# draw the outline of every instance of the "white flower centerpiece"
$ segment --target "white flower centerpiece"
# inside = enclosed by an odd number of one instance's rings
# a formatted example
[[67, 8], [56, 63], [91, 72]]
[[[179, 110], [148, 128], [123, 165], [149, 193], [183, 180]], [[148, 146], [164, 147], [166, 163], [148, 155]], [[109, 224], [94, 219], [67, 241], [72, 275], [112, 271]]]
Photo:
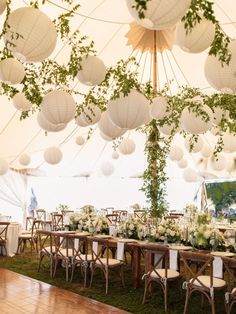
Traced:
[[140, 236], [142, 239], [145, 233], [145, 231], [143, 234], [143, 232], [145, 225], [142, 220], [133, 216], [131, 216], [123, 223], [122, 227], [126, 238], [139, 239]]
[[180, 236], [181, 234], [179, 225], [174, 221], [172, 220], [167, 220], [163, 218], [163, 219], [158, 220], [156, 225], [153, 225], [151, 228], [151, 239], [154, 241], [165, 241], [171, 243], [175, 242], [180, 240]]

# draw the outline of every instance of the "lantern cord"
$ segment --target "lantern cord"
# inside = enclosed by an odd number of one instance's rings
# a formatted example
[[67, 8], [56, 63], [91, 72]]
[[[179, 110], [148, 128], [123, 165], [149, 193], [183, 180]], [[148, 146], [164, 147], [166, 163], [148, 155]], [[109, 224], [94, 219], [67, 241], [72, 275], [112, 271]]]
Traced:
[[164, 60], [163, 53], [161, 53], [161, 57], [163, 66], [166, 79], [166, 83], [167, 82], [170, 94], [172, 96], [171, 88], [169, 79], [168, 78], [167, 72]]
[[178, 62], [177, 61], [177, 60], [174, 55], [172, 51], [170, 51], [173, 58], [175, 62], [183, 77], [189, 86], [191, 86], [190, 83], [182, 70]]
[[172, 64], [168, 55], [168, 53], [169, 52], [165, 51], [166, 56], [171, 69], [173, 75], [178, 86], [179, 89], [181, 87], [177, 79], [177, 77], [174, 71]]
[[148, 54], [146, 51], [145, 58], [143, 68], [141, 76], [141, 81], [140, 81], [142, 85], [145, 70], [146, 64]]
[[59, 145], [60, 146], [61, 146], [69, 141], [78, 130], [79, 128], [80, 130], [79, 126], [76, 126], [70, 133]]
[[[232, 24], [233, 27], [236, 28], [235, 22], [233, 22], [229, 15], [228, 15], [222, 7], [223, 6], [221, 6], [217, 3], [215, 3], [216, 5], [222, 12], [225, 16], [230, 22], [229, 24]], [[224, 24], [222, 23], [221, 25], [228, 25], [226, 23]]]
[[153, 66], [153, 85], [154, 93], [157, 93], [157, 85], [160, 92], [159, 80], [158, 73], [158, 68], [157, 53], [157, 49], [156, 36], [156, 32], [154, 29], [153, 34]]
[[150, 66], [149, 79], [150, 83], [152, 79], [152, 74], [153, 60], [152, 55], [150, 55]]
[[10, 124], [16, 115], [18, 111], [17, 109], [15, 112], [11, 117], [3, 128], [0, 132], [0, 134], [1, 136]]

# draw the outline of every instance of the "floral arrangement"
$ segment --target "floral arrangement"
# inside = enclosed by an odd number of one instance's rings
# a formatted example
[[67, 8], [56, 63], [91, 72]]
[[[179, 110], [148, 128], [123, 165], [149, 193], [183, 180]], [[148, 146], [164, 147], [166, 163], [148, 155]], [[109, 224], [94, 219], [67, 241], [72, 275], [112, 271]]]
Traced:
[[95, 209], [93, 205], [86, 205], [80, 208], [82, 216], [83, 214], [90, 215], [94, 215], [95, 213]]
[[174, 221], [172, 220], [161, 219], [159, 220], [158, 220], [157, 224], [151, 227], [151, 231], [150, 234], [151, 238], [155, 241], [163, 241], [167, 240], [169, 242], [174, 242], [181, 239], [180, 238], [181, 233], [179, 225]]
[[193, 217], [197, 212], [198, 210], [197, 206], [193, 204], [187, 204], [183, 209], [183, 213], [187, 216]]
[[141, 209], [141, 206], [137, 203], [136, 203], [132, 205], [129, 207], [136, 210]]
[[141, 228], [145, 227], [143, 221], [138, 218], [131, 216], [123, 223], [122, 227], [125, 234], [125, 237], [128, 238], [139, 239], [139, 235], [140, 236], [143, 238], [143, 234], [141, 235], [142, 230], [145, 230]]
[[207, 224], [201, 224], [203, 225], [196, 226], [196, 225], [191, 228], [190, 229], [189, 236], [189, 240], [192, 245], [196, 247], [205, 248], [203, 249], [209, 248], [209, 249], [214, 247], [215, 248], [223, 246], [225, 246], [225, 239], [223, 235], [219, 230], [212, 227], [211, 225]]
[[70, 229], [83, 231], [87, 231], [92, 233], [96, 232], [97, 233], [103, 233], [108, 234], [109, 232], [109, 224], [107, 218], [99, 216], [87, 214], [79, 215], [75, 215], [75, 214], [70, 216]]

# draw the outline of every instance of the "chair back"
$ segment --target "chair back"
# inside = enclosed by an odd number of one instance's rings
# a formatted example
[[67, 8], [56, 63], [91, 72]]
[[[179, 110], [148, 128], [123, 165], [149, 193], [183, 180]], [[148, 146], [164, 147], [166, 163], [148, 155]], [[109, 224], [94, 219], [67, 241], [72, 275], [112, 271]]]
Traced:
[[35, 210], [36, 215], [36, 219], [45, 221], [46, 219], [46, 211], [43, 209], [39, 209]]
[[40, 252], [41, 252], [49, 256], [51, 255], [53, 250], [52, 249], [53, 245], [52, 236], [52, 232], [43, 230], [37, 230], [37, 233], [39, 241], [39, 246]]
[[231, 288], [236, 286], [236, 260], [235, 258], [223, 257], [222, 258], [223, 264], [225, 269], [229, 276], [229, 281], [232, 287]]
[[119, 222], [119, 215], [117, 214], [107, 214], [106, 217], [107, 218], [109, 223], [111, 224]]
[[135, 218], [139, 218], [141, 221], [146, 222], [146, 221], [147, 216], [146, 218], [147, 213], [146, 210], [134, 210], [134, 216]]
[[51, 233], [52, 237], [52, 241], [55, 245], [55, 254], [58, 255], [63, 258], [66, 259], [69, 257], [69, 234], [57, 232], [53, 232]]
[[70, 234], [69, 233], [68, 238], [69, 243], [72, 243], [73, 258], [81, 261], [82, 262], [87, 261], [88, 247], [87, 236], [74, 234]]
[[63, 214], [53, 213], [52, 216], [52, 231], [60, 231], [64, 229], [64, 219]]
[[7, 234], [8, 228], [10, 224], [10, 222], [0, 222], [0, 242], [5, 242], [7, 238]]
[[[92, 254], [92, 259], [94, 263], [99, 263], [100, 265], [105, 267], [106, 265], [109, 266], [109, 238], [105, 239], [105, 238], [89, 237], [88, 239], [90, 246], [90, 247]], [[105, 265], [104, 260], [102, 260], [102, 258], [106, 260], [106, 264]]]
[[34, 219], [31, 231], [31, 235], [33, 236], [37, 236], [37, 232], [41, 230], [44, 230], [45, 224], [44, 226], [44, 221], [42, 220]]
[[36, 218], [32, 216], [28, 216], [27, 218], [26, 216], [26, 229], [27, 231], [31, 231], [33, 226], [33, 223], [35, 219]]

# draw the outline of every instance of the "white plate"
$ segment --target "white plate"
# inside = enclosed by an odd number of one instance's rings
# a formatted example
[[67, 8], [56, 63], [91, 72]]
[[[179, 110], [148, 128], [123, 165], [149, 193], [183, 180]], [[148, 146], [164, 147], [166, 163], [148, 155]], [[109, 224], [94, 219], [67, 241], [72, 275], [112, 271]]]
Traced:
[[227, 252], [215, 251], [216, 252], [211, 252], [212, 255], [222, 257], [233, 257], [234, 255], [235, 254], [231, 252]]

